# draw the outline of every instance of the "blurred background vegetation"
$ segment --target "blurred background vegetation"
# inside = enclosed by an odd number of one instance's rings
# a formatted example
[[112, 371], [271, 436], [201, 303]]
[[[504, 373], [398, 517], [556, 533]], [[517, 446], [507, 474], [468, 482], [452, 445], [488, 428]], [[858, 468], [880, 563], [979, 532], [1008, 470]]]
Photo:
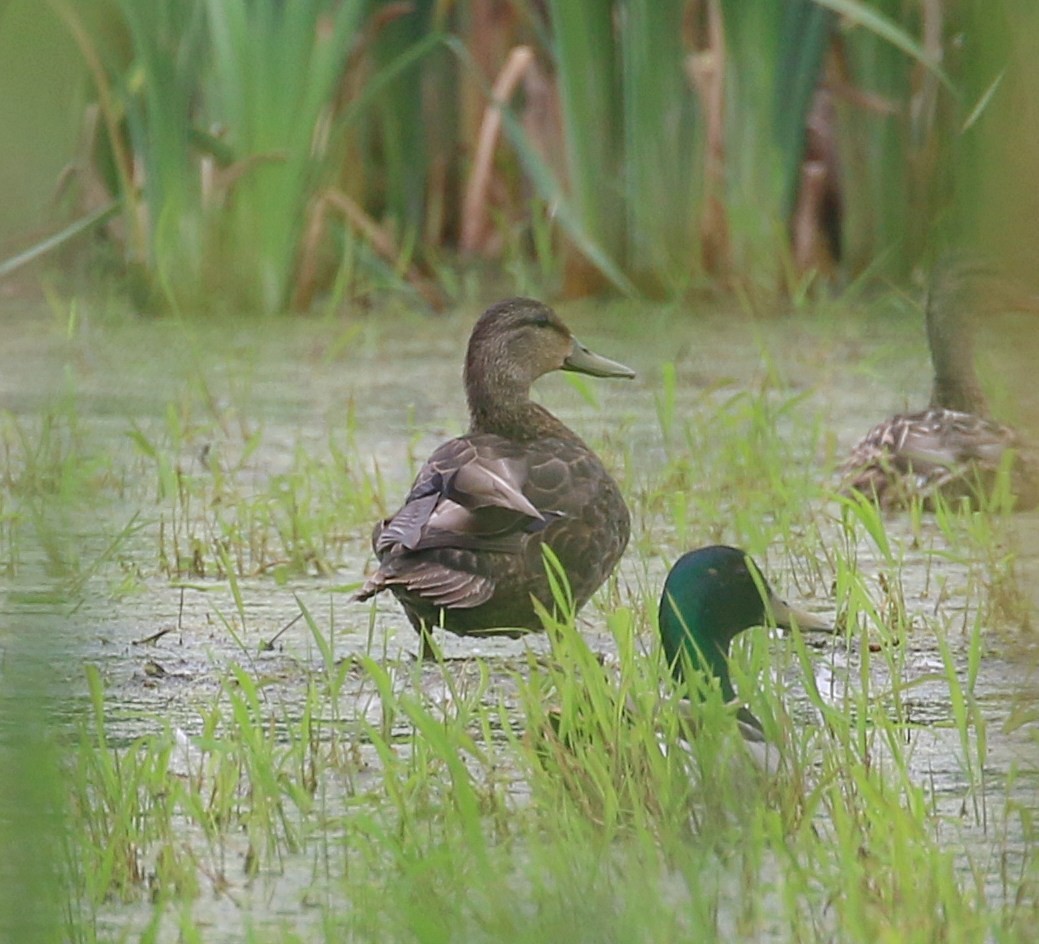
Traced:
[[511, 289], [568, 297], [608, 291], [669, 298], [707, 287], [735, 292], [756, 307], [821, 286], [839, 289], [869, 275], [900, 279], [949, 242], [975, 244], [1031, 267], [1039, 209], [1034, 169], [1039, 155], [1039, 7], [1031, 0], [482, 0], [0, 0], [0, 197], [0, 275], [38, 258], [80, 282], [117, 281], [142, 308], [276, 312], [396, 290], [439, 309], [477, 280], [509, 281]]

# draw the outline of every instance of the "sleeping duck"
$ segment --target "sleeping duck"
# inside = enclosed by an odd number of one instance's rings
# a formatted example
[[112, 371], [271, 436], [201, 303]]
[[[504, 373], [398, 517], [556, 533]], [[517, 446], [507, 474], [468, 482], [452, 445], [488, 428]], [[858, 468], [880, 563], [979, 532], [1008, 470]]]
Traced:
[[[747, 629], [768, 624], [770, 619], [780, 628], [791, 628], [795, 623], [801, 630], [833, 632], [832, 626], [814, 614], [793, 608], [777, 597], [753, 561], [741, 549], [717, 544], [685, 553], [672, 567], [665, 582], [659, 606], [659, 630], [664, 654], [673, 678], [682, 685], [690, 684], [685, 669], [700, 671], [719, 684], [723, 700], [727, 703], [737, 700], [729, 670], [729, 653], [732, 640]], [[744, 705], [737, 709], [738, 730], [764, 768], [771, 768], [773, 757], [766, 758], [767, 744], [761, 723]]]
[[841, 470], [844, 492], [859, 492], [888, 510], [907, 505], [915, 496], [930, 504], [938, 493], [947, 498], [976, 498], [990, 492], [1006, 453], [1012, 449], [1011, 485], [1019, 509], [1035, 506], [1039, 498], [1039, 468], [1014, 430], [991, 419], [974, 367], [972, 318], [979, 314], [1010, 310], [1039, 311], [1039, 296], [1030, 295], [1011, 280], [971, 256], [955, 255], [944, 258], [933, 272], [925, 310], [927, 334], [934, 374], [930, 405], [926, 410], [896, 415], [872, 428], [854, 448]]
[[530, 387], [540, 376], [554, 370], [575, 371], [598, 377], [635, 377], [630, 368], [596, 354], [580, 344], [550, 307], [529, 298], [515, 298], [495, 303], [479, 317], [469, 339], [464, 376], [470, 419], [468, 433], [439, 445], [420, 470], [400, 510], [374, 527], [372, 545], [380, 564], [355, 597], [363, 601], [387, 588], [396, 596], [423, 642], [423, 656], [431, 654], [430, 630], [438, 626], [458, 635], [518, 635], [543, 628], [533, 601], [554, 610], [542, 552], [543, 545], [550, 547], [566, 571], [576, 608], [580, 608], [612, 572], [628, 542], [631, 518], [619, 488], [596, 454], [566, 425], [529, 397]]

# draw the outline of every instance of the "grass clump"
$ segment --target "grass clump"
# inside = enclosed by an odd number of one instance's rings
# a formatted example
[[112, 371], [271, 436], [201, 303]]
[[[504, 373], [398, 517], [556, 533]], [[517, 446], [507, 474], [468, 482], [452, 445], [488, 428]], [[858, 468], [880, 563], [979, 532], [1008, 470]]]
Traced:
[[[83, 812], [91, 811], [91, 847], [113, 851], [92, 869], [94, 909], [110, 894], [190, 904], [207, 886], [233, 899], [251, 882], [276, 883], [276, 875], [303, 869], [306, 899], [320, 902], [322, 940], [359, 937], [542, 940], [549, 934], [598, 941], [623, 930], [625, 940], [662, 940], [695, 934], [706, 940], [767, 936], [783, 940], [970, 939], [996, 932], [1023, 940], [1019, 912], [990, 902], [985, 867], [948, 841], [956, 832], [916, 756], [931, 729], [904, 707], [918, 681], [904, 659], [873, 654], [849, 635], [853, 659], [836, 687], [824, 691], [816, 678], [819, 658], [798, 639], [756, 639], [736, 650], [735, 684], [783, 750], [784, 766], [771, 780], [747, 762], [726, 705], [707, 701], [700, 734], [688, 745], [673, 693], [660, 687], [661, 657], [644, 639], [632, 610], [620, 610], [610, 620], [618, 661], [605, 666], [566, 619], [550, 626], [551, 652], [504, 677], [482, 661], [425, 666], [339, 659], [329, 648], [318, 667], [298, 666], [302, 704], [265, 691], [257, 666], [232, 666], [190, 749], [200, 758], [187, 777], [168, 774], [177, 738], [152, 737], [126, 748], [109, 746], [96, 735], [80, 744]], [[970, 687], [957, 688], [961, 668], [952, 658], [930, 681], [945, 684], [959, 743], [961, 804], [986, 793], [984, 726]], [[274, 926], [256, 932], [259, 940], [282, 940]], [[205, 838], [184, 844], [185, 823]]]
[[226, 577], [230, 570], [239, 576], [271, 573], [281, 582], [293, 575], [312, 573], [330, 574], [344, 544], [353, 539], [353, 528], [372, 519], [374, 507], [381, 502], [381, 482], [356, 459], [352, 419], [341, 434], [330, 432], [320, 451], [301, 441], [276, 459], [281, 470], [269, 475], [257, 471], [262, 460], [270, 455], [262, 429], [240, 421], [234, 410], [224, 410], [206, 386], [201, 406], [188, 396], [178, 409], [169, 409], [159, 431], [148, 431], [136, 425], [128, 432], [135, 449], [150, 467], [161, 521], [158, 538], [159, 570], [170, 577]]

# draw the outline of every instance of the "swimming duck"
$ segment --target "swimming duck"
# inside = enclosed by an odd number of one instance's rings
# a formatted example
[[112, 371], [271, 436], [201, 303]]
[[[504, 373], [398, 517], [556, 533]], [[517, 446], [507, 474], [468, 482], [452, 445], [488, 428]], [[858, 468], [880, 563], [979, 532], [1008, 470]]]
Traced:
[[888, 510], [906, 505], [917, 495], [929, 504], [938, 493], [947, 498], [968, 497], [975, 500], [989, 491], [1008, 450], [1015, 450], [1010, 481], [1018, 509], [1034, 506], [1039, 500], [1039, 466], [1015, 430], [990, 419], [986, 400], [975, 373], [972, 317], [979, 313], [1006, 310], [1039, 311], [1039, 299], [979, 260], [959, 254], [944, 258], [934, 269], [925, 310], [927, 334], [934, 374], [930, 404], [926, 410], [896, 415], [872, 428], [854, 448], [841, 470], [844, 492], [859, 492]]
[[423, 657], [431, 654], [430, 630], [438, 625], [457, 635], [518, 635], [543, 628], [533, 599], [552, 612], [554, 606], [541, 549], [549, 545], [566, 571], [576, 608], [580, 608], [612, 572], [626, 546], [630, 531], [630, 515], [619, 488], [596, 454], [567, 426], [528, 396], [533, 381], [553, 370], [574, 371], [598, 377], [634, 377], [633, 370], [583, 347], [550, 307], [530, 298], [513, 298], [494, 304], [479, 317], [470, 335], [463, 374], [470, 417], [468, 433], [439, 445], [420, 470], [400, 510], [375, 526], [371, 543], [380, 564], [355, 597], [363, 601], [387, 588], [396, 596], [422, 640]]
[[[660, 601], [658, 619], [663, 651], [672, 676], [681, 686], [690, 683], [685, 674], [687, 667], [718, 680], [723, 700], [727, 703], [737, 700], [728, 667], [731, 641], [746, 629], [767, 624], [770, 618], [778, 627], [791, 628], [795, 623], [801, 630], [833, 632], [833, 627], [816, 615], [793, 608], [777, 597], [751, 558], [742, 549], [716, 544], [688, 552], [673, 565], [666, 579]], [[742, 737], [753, 746], [766, 745], [763, 726], [745, 705], [737, 708], [737, 724]]]

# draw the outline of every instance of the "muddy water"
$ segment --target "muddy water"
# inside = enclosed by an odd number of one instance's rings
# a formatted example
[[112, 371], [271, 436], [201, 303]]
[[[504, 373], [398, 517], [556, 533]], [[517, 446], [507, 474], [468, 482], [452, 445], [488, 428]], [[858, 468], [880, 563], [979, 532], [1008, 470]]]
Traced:
[[[382, 323], [372, 315], [349, 321], [281, 321], [221, 328], [171, 323], [101, 323], [85, 314], [72, 326], [37, 308], [7, 310], [1, 325], [0, 405], [27, 431], [54, 415], [103, 482], [87, 501], [43, 503], [44, 540], [20, 542], [17, 573], [8, 580], [4, 637], [33, 619], [62, 627], [47, 637], [46, 654], [70, 696], [83, 693], [83, 660], [100, 666], [107, 685], [109, 734], [117, 744], [170, 724], [191, 736], [201, 731], [201, 712], [217, 702], [222, 668], [243, 663], [265, 680], [265, 696], [282, 718], [298, 712], [301, 682], [322, 658], [299, 614], [300, 599], [323, 626], [333, 626], [336, 657], [369, 654], [409, 674], [415, 636], [391, 597], [376, 601], [373, 625], [367, 607], [349, 604], [349, 590], [370, 565], [366, 522], [345, 535], [332, 574], [295, 577], [283, 585], [262, 574], [241, 578], [242, 614], [225, 581], [188, 580], [176, 587], [157, 571], [161, 506], [155, 503], [155, 471], [128, 435], [134, 429], [162, 442], [172, 409], [186, 431], [178, 461], [200, 475], [208, 461], [240, 455], [250, 434], [262, 434], [241, 478], [258, 482], [289, 468], [296, 448], [327, 455], [329, 436], [349, 436], [352, 453], [363, 466], [381, 470], [390, 504], [403, 494], [417, 463], [439, 441], [465, 428], [459, 364], [474, 310], [435, 321], [408, 315]], [[563, 313], [586, 344], [637, 369], [635, 382], [590, 381], [594, 405], [558, 376], [542, 380], [536, 395], [619, 467], [622, 436], [632, 447], [626, 485], [650, 491], [668, 457], [657, 416], [663, 362], [677, 366], [676, 415], [694, 421], [743, 389], [765, 390], [782, 401], [802, 394], [799, 461], [822, 468], [879, 418], [927, 399], [928, 367], [912, 309], [853, 322], [842, 312], [751, 321], [735, 313], [648, 309], [634, 317], [622, 306], [574, 306]], [[963, 589], [978, 573], [977, 566], [934, 559], [943, 539], [931, 522], [914, 538], [907, 523], [891, 526], [904, 540], [903, 594], [920, 628], [901, 642], [906, 678], [918, 680], [905, 695], [915, 730], [909, 763], [956, 825], [950, 839], [982, 854], [993, 836], [986, 809], [975, 807], [958, 732], [948, 722], [952, 708], [936, 634], [970, 615]], [[1013, 624], [991, 626], [974, 692], [987, 723], [986, 784], [994, 798], [1011, 791], [1018, 803], [1039, 812], [1036, 645], [1019, 612]], [[997, 410], [1039, 433], [1039, 391], [1026, 381], [1035, 356], [1034, 325], [1009, 320], [984, 336], [982, 362]], [[651, 532], [655, 552], [640, 560], [630, 551], [621, 567], [619, 586], [635, 607], [650, 605], [669, 563], [684, 547], [667, 521], [649, 516], [635, 523]], [[447, 659], [484, 658], [503, 685], [529, 649], [545, 650], [544, 639], [466, 641], [450, 637], [443, 642]], [[819, 688], [835, 698], [860, 684], [861, 639], [842, 638], [817, 652]], [[1039, 515], [1017, 515], [1006, 537], [1016, 548], [1025, 619], [1039, 598]], [[813, 583], [781, 547], [758, 554], [776, 586], [792, 597], [805, 590], [809, 607], [830, 616], [825, 567]], [[594, 601], [582, 615], [581, 627], [592, 646], [609, 658], [613, 645]], [[371, 685], [360, 678], [348, 680], [343, 714], [375, 711]], [[968, 633], [947, 635], [960, 676], [967, 677]], [[858, 560], [868, 574], [885, 569], [874, 547], [863, 541]], [[812, 715], [802, 688], [787, 678], [794, 717]], [[275, 921], [293, 893], [255, 906]], [[431, 698], [444, 693], [434, 670], [421, 674]], [[885, 688], [884, 659], [871, 659], [874, 687]], [[109, 554], [112, 536], [126, 526], [133, 532]], [[998, 848], [1020, 858], [1027, 850], [1003, 840]], [[80, 699], [65, 700], [69, 719], [82, 711]], [[289, 864], [282, 888], [306, 887], [306, 873], [294, 887]], [[987, 890], [1001, 894], [996, 861]], [[259, 647], [287, 626], [271, 651]], [[814, 421], [822, 437], [806, 435]]]

